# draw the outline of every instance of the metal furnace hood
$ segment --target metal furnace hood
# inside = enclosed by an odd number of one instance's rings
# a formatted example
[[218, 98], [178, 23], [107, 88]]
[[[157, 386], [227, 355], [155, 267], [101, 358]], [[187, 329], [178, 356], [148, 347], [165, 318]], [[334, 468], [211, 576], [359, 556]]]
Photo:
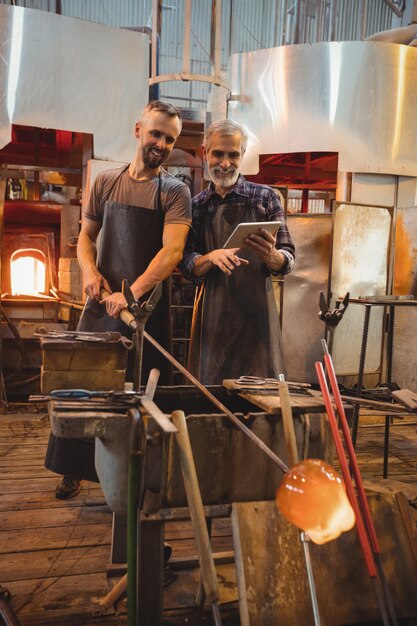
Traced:
[[57, 15], [48, 12], [14, 6], [0, 5], [0, 149], [11, 141], [11, 124], [17, 124], [90, 133], [94, 135], [94, 157], [98, 159], [126, 162], [130, 160], [135, 149], [134, 125], [140, 111], [148, 100], [149, 40], [147, 35]]
[[249, 135], [249, 142], [242, 169], [245, 174], [256, 174], [259, 170], [259, 154], [266, 154], [319, 151], [339, 152], [339, 170], [349, 172], [367, 172], [417, 177], [417, 48], [398, 44], [378, 42], [333, 42], [327, 43], [293, 45], [233, 55], [231, 75], [232, 100], [229, 104], [228, 117], [245, 127]]

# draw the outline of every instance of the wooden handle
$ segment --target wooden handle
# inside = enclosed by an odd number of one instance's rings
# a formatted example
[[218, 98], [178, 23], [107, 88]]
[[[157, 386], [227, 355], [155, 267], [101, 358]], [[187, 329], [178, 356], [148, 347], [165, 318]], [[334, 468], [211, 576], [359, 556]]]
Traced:
[[[122, 309], [119, 315], [119, 317], [131, 330], [135, 331], [137, 326], [136, 321], [132, 313], [126, 308], [127, 309]], [[110, 292], [103, 288], [102, 290], [101, 288], [101, 294], [100, 294], [102, 299], [111, 295]]]
[[292, 412], [288, 387], [287, 382], [279, 381], [279, 392], [281, 407], [281, 412], [284, 431], [284, 435], [287, 451], [288, 459], [288, 463], [290, 467], [294, 466], [299, 460]]
[[172, 413], [172, 420], [178, 431], [175, 436], [179, 451], [182, 471], [184, 480], [185, 489], [199, 555], [202, 585], [207, 599], [210, 603], [218, 601], [218, 585], [217, 578], [204, 512], [201, 496], [199, 488], [185, 416], [184, 412], [179, 410]]

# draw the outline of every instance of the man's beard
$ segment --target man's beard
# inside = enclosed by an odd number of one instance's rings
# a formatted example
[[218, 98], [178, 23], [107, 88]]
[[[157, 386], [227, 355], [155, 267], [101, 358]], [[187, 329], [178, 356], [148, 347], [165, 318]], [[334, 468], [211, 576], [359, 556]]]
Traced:
[[[228, 170], [224, 170], [217, 166], [213, 166], [215, 167], [209, 168], [209, 174], [210, 178], [214, 184], [224, 188], [228, 188], [233, 186], [236, 182], [239, 176], [239, 170], [236, 168], [228, 168]], [[220, 172], [223, 175], [219, 175]]]
[[143, 161], [146, 167], [151, 168], [149, 169], [154, 169], [160, 166], [167, 157], [167, 151], [159, 151], [158, 149], [158, 154], [155, 154], [151, 151], [156, 149], [152, 147], [148, 147], [143, 149]]

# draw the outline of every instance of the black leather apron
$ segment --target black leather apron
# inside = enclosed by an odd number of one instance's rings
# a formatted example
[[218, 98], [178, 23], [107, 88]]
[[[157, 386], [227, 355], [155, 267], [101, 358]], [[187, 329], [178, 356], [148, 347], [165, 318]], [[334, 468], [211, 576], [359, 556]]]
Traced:
[[[216, 267], [209, 271], [204, 282], [197, 290], [193, 317], [188, 368], [203, 384], [221, 384], [224, 378], [237, 378], [241, 375], [276, 377], [281, 373], [285, 373], [281, 345], [281, 333], [278, 313], [275, 301], [270, 273], [266, 266], [253, 251], [245, 246], [237, 255], [250, 261], [249, 265], [236, 268], [229, 277]], [[214, 213], [205, 212], [202, 218], [202, 231], [204, 239], [201, 243], [204, 253], [221, 248], [238, 223], [259, 221], [259, 217], [244, 198], [240, 204], [227, 204], [227, 198]]]
[[[130, 285], [143, 273], [162, 246], [162, 235], [164, 224], [164, 215], [161, 202], [161, 177], [158, 178], [157, 205], [155, 210], [111, 201], [111, 195], [117, 181], [129, 167], [127, 165], [114, 182], [109, 193], [109, 199], [105, 203], [97, 266], [101, 274], [108, 280], [113, 292], [120, 292], [122, 288], [122, 280], [127, 279]], [[78, 478], [98, 482], [94, 464], [94, 440], [89, 439], [81, 440], [58, 438], [51, 434], [46, 455], [45, 466], [52, 471], [61, 474], [69, 474]], [[105, 306], [93, 299], [88, 298], [76, 330], [92, 332], [117, 331], [130, 338], [132, 334], [130, 330], [121, 320], [115, 319], [107, 315]], [[172, 353], [172, 339], [170, 315], [170, 278], [163, 282], [163, 294], [155, 310], [146, 323], [146, 331]], [[142, 383], [146, 381], [150, 370], [155, 367], [161, 371], [160, 384], [168, 385], [172, 383], [172, 370], [170, 365], [145, 339], [144, 344], [142, 371]]]
[[[131, 284], [145, 271], [162, 246], [162, 236], [164, 224], [164, 215], [161, 203], [161, 176], [158, 181], [157, 203], [156, 210], [123, 204], [109, 200], [105, 202], [104, 213], [97, 267], [110, 284], [113, 292], [121, 292], [124, 277]], [[88, 298], [77, 329], [81, 331], [117, 331], [131, 339], [132, 334], [129, 328], [120, 320], [107, 315], [105, 306], [93, 299]], [[163, 292], [157, 307], [146, 323], [146, 331], [172, 353], [172, 336], [170, 314], [170, 295], [171, 289], [170, 278], [163, 282]], [[155, 367], [160, 370], [160, 384], [170, 385], [172, 381], [171, 365], [145, 339], [142, 369], [142, 384], [146, 382], [150, 370]], [[117, 181], [116, 179], [110, 192], [109, 197]], [[126, 172], [126, 167], [119, 176]]]

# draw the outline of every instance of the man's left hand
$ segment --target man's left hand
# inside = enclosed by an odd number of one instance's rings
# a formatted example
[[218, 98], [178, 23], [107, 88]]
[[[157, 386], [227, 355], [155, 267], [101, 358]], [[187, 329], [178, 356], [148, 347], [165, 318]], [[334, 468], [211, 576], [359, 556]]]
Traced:
[[260, 229], [257, 234], [250, 234], [244, 241], [245, 244], [256, 252], [260, 259], [268, 265], [274, 261], [277, 252], [275, 247], [276, 241], [276, 237], [264, 229]]
[[100, 304], [105, 304], [107, 313], [110, 316], [117, 319], [119, 315], [122, 310], [127, 308], [128, 306], [127, 302], [124, 296], [121, 292], [115, 292], [110, 295], [104, 298], [100, 302]]

